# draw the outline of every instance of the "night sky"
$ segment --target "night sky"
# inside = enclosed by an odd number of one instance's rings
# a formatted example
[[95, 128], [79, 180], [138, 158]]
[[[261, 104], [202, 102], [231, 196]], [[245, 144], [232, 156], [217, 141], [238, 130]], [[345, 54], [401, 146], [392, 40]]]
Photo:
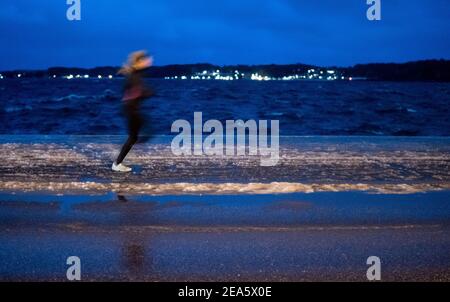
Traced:
[[440, 58], [450, 59], [450, 0], [382, 0], [382, 21], [369, 22], [366, 17], [366, 0], [109, 0], [82, 0], [82, 20], [69, 22], [66, 18], [67, 0], [2, 0], [0, 12], [0, 70], [26, 68], [31, 69], [46, 68], [52, 66], [68, 66], [91, 67], [107, 65], [120, 65], [131, 50], [148, 49], [155, 57], [157, 65], [206, 62], [216, 64], [236, 64], [299, 63], [346, 66], [358, 63], [381, 62], [402, 62], [421, 59]]

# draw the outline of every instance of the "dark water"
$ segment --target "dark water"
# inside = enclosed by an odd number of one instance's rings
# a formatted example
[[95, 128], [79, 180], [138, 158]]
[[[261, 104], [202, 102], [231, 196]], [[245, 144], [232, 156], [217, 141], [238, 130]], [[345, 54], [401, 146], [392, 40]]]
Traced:
[[[144, 111], [148, 114], [152, 132], [156, 134], [170, 134], [171, 123], [178, 119], [186, 119], [192, 121], [194, 111], [202, 111], [204, 120], [217, 119], [223, 122], [228, 119], [276, 119], [280, 121], [280, 135], [383, 135], [406, 136], [450, 136], [449, 106], [450, 102], [450, 84], [424, 83], [357, 82], [281, 82], [276, 81], [266, 82], [244, 81], [235, 82], [215, 81], [174, 81], [150, 80], [158, 95], [145, 103]], [[121, 109], [121, 93], [122, 79], [107, 80], [21, 79], [21, 80], [0, 80], [0, 134], [126, 134], [125, 125]]]

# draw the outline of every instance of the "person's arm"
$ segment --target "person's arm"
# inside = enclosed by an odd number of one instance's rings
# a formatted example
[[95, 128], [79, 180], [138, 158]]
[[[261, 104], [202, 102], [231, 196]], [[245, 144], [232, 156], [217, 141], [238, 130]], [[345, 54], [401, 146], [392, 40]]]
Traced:
[[152, 97], [155, 94], [153, 89], [150, 86], [146, 85], [145, 81], [144, 80], [145, 70], [142, 70], [136, 73], [136, 85], [138, 85], [140, 87], [141, 91], [141, 96], [139, 97], [143, 98], [143, 99]]
[[139, 78], [133, 73], [128, 76], [125, 81], [124, 88], [124, 95], [123, 100], [125, 101], [135, 99], [137, 99], [141, 97], [142, 91], [141, 84]]

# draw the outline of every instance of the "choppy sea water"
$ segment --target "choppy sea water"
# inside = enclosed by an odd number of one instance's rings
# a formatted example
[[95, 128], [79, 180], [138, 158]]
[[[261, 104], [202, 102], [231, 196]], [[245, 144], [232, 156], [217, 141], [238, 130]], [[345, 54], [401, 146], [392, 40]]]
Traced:
[[[148, 130], [155, 134], [170, 134], [171, 124], [178, 119], [193, 121], [193, 111], [202, 111], [204, 120], [217, 119], [223, 122], [229, 119], [255, 119], [280, 120], [280, 135], [307, 135], [446, 136], [450, 136], [450, 83], [339, 82], [277, 81], [266, 82], [244, 81], [184, 81], [148, 80], [158, 94], [144, 104], [144, 111], [148, 118]], [[74, 134], [109, 135], [126, 133], [121, 101], [122, 79], [69, 80], [61, 79], [17, 79], [0, 81], [0, 134]]]

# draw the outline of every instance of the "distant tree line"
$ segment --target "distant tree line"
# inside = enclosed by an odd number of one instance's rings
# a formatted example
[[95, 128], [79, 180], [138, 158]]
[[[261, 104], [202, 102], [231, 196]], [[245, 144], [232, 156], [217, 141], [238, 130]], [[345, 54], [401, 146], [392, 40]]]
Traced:
[[[223, 73], [233, 73], [236, 69], [241, 73], [247, 74], [256, 73], [272, 77], [280, 77], [298, 74], [305, 74], [310, 69], [316, 69], [323, 70], [332, 69], [346, 76], [377, 81], [427, 81], [450, 82], [450, 60], [428, 60], [403, 63], [384, 63], [360, 64], [350, 67], [323, 67], [301, 64], [296, 64], [280, 65], [276, 64], [266, 65], [233, 65], [221, 66], [204, 63], [198, 64], [184, 64], [160, 66], [153, 66], [147, 71], [147, 76], [153, 78], [159, 78], [179, 76], [189, 76], [206, 70], [208, 71], [219, 70]], [[118, 66], [108, 66], [106, 67], [84, 68], [53, 67], [46, 70], [17, 70], [0, 72], [6, 78], [16, 77], [20, 73], [22, 77], [36, 77], [40, 78], [57, 76], [58, 77], [70, 75], [87, 75], [94, 77], [99, 75], [106, 76], [110, 75], [117, 76]]]

